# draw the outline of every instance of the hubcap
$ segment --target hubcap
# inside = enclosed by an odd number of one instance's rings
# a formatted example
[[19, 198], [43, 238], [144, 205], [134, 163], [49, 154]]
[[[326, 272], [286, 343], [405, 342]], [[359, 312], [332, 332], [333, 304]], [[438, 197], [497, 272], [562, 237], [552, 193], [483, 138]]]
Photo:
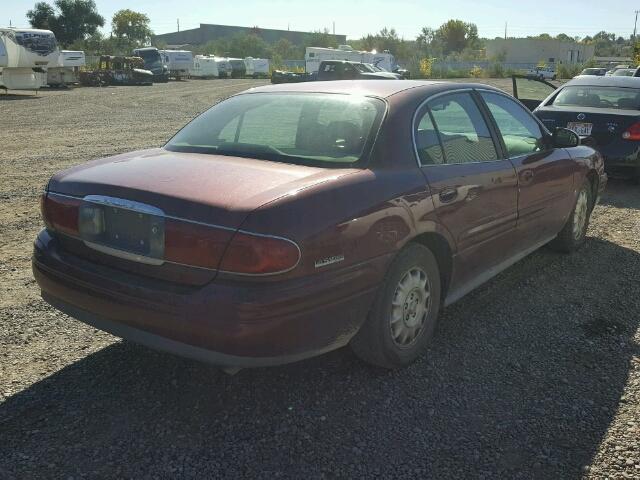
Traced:
[[583, 188], [579, 193], [575, 208], [573, 228], [573, 234], [575, 240], [579, 240], [583, 234], [588, 212], [588, 197], [586, 192]]
[[391, 318], [390, 323], [392, 339], [399, 347], [407, 347], [413, 344], [423, 330], [431, 306], [429, 278], [421, 268], [415, 267], [405, 273], [398, 283], [393, 296]]

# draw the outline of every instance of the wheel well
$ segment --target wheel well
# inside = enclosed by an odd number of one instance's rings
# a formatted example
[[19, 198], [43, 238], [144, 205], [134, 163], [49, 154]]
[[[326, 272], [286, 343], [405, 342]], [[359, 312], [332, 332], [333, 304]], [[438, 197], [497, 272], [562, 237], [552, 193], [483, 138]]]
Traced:
[[444, 300], [450, 284], [452, 272], [452, 253], [448, 243], [444, 237], [436, 233], [424, 233], [414, 238], [411, 242], [420, 244], [430, 249], [437, 261], [441, 279], [441, 285], [442, 299]]
[[594, 170], [590, 170], [587, 174], [587, 178], [590, 184], [592, 196], [591, 197], [592, 202], [591, 206], [592, 210], [595, 205], [596, 197], [598, 192], [599, 182], [599, 178], [597, 174]]

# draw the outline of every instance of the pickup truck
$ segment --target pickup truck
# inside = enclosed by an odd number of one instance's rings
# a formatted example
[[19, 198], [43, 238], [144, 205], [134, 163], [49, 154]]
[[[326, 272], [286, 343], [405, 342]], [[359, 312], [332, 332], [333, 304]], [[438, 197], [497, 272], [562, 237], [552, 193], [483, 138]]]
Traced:
[[318, 71], [313, 73], [303, 73], [299, 74], [288, 72], [278, 71], [274, 71], [271, 78], [272, 83], [294, 83], [310, 81], [322, 81], [366, 79], [378, 80], [383, 79], [391, 80], [405, 78], [402, 74], [383, 71], [379, 71], [367, 64], [356, 62], [337, 60], [328, 60], [320, 63]]
[[533, 77], [541, 79], [547, 79], [556, 80], [557, 77], [556, 72], [552, 67], [536, 67], [534, 68], [528, 69], [525, 73], [526, 76]]

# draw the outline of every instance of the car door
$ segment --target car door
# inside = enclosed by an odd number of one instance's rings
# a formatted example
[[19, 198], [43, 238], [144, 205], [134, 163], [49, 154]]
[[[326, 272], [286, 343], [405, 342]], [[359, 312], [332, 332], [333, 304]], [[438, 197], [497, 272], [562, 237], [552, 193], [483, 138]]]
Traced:
[[558, 88], [555, 85], [542, 79], [529, 76], [513, 75], [512, 80], [513, 96], [516, 98], [530, 110], [532, 111], [536, 108], [550, 95]]
[[576, 166], [566, 150], [553, 148], [550, 135], [533, 115], [510, 96], [494, 91], [478, 91], [500, 135], [503, 150], [515, 168], [518, 179], [518, 218], [517, 223], [518, 239], [523, 245], [532, 246], [549, 240], [560, 230], [573, 206], [573, 174]]
[[454, 267], [454, 284], [461, 290], [467, 290], [492, 268], [509, 258], [515, 251], [514, 237], [517, 217], [517, 182], [515, 169], [509, 160], [502, 159], [495, 133], [491, 129], [471, 89], [438, 96], [427, 102], [416, 113], [414, 125], [414, 135], [420, 167], [430, 187], [438, 219], [455, 240], [457, 252]]

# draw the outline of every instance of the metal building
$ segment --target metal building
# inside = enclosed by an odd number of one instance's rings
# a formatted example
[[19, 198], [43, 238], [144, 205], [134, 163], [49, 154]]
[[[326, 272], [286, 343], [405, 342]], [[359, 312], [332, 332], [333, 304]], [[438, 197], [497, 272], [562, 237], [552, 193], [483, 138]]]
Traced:
[[490, 40], [486, 42], [486, 55], [488, 59], [497, 60], [507, 63], [520, 64], [535, 64], [542, 62], [549, 64], [573, 64], [582, 63], [590, 59], [594, 56], [595, 49], [594, 45], [589, 45], [576, 42], [569, 42], [552, 39], [511, 38]]

